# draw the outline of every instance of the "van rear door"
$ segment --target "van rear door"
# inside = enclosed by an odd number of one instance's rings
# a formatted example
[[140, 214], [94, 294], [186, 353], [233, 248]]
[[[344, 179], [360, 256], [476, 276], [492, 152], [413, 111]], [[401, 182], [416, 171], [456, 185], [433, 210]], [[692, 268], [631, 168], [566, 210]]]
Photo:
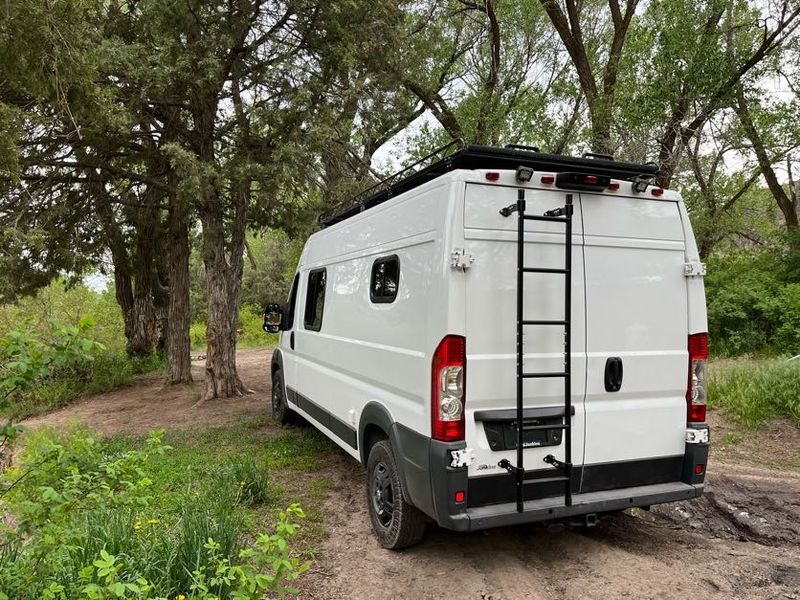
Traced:
[[[581, 193], [581, 204], [584, 239], [583, 249], [586, 281], [586, 346], [587, 368], [585, 409], [586, 431], [582, 492], [678, 480], [684, 449], [686, 420], [687, 344], [687, 286], [684, 274], [685, 252], [684, 234], [677, 201], [652, 198], [644, 194], [634, 197]], [[613, 383], [621, 374], [619, 389], [615, 391]], [[626, 465], [608, 465], [626, 460]]]
[[[465, 275], [467, 375], [466, 392], [466, 441], [476, 457], [469, 469], [468, 503], [473, 506], [515, 500], [514, 478], [497, 465], [504, 458], [516, 465], [516, 312], [517, 290], [517, 214], [501, 217], [499, 209], [516, 203], [518, 188], [513, 186], [467, 183], [464, 210], [464, 248], [475, 260]], [[572, 422], [572, 463], [579, 467], [583, 456], [584, 424], [583, 404], [585, 388], [585, 320], [582, 228], [578, 194], [574, 192], [573, 243], [571, 280], [572, 290], [572, 402], [575, 412]], [[524, 278], [524, 318], [532, 320], [564, 320], [564, 274], [525, 273]], [[563, 372], [564, 326], [526, 326], [524, 332], [524, 371], [529, 372]], [[564, 268], [565, 230], [562, 223], [525, 221], [524, 261], [527, 267]], [[526, 420], [526, 425], [562, 423], [564, 382], [560, 377], [524, 380], [524, 408], [536, 410], [541, 419], [537, 422]], [[532, 477], [552, 477], [560, 474], [542, 460], [549, 454], [564, 461], [563, 431], [554, 430], [530, 431], [524, 454], [524, 468], [535, 472]], [[567, 193], [561, 190], [525, 189], [528, 215], [542, 215], [548, 210], [564, 206]], [[526, 485], [526, 499], [563, 495], [563, 483]], [[577, 467], [573, 479], [575, 492], [580, 480], [580, 471]]]

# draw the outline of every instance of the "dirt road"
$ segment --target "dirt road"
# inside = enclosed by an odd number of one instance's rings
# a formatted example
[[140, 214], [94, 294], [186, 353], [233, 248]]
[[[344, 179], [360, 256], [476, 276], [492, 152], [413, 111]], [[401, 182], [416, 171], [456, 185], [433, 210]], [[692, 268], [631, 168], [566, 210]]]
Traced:
[[[371, 533], [366, 507], [364, 476], [360, 466], [332, 445], [324, 472], [334, 484], [325, 503], [325, 525], [328, 533], [314, 567], [302, 583], [301, 597], [319, 600], [381, 598], [491, 600], [578, 598], [753, 598], [800, 599], [800, 431], [786, 423], [746, 438], [733, 450], [714, 450], [708, 469], [706, 496], [694, 501], [659, 507], [650, 512], [637, 510], [606, 518], [592, 529], [530, 526], [459, 535], [431, 527], [422, 545], [399, 553], [381, 550]], [[264, 413], [269, 390], [266, 378], [267, 350], [243, 350], [240, 354], [241, 376], [255, 394], [239, 399], [195, 407], [201, 384], [165, 392], [156, 378], [144, 378], [136, 386], [82, 401], [72, 406], [28, 423], [34, 425], [84, 420], [106, 433], [142, 433], [151, 428], [230, 423]], [[791, 469], [765, 468], [777, 458]], [[202, 378], [201, 363], [196, 363], [195, 377]], [[718, 416], [715, 432], [727, 426]]]

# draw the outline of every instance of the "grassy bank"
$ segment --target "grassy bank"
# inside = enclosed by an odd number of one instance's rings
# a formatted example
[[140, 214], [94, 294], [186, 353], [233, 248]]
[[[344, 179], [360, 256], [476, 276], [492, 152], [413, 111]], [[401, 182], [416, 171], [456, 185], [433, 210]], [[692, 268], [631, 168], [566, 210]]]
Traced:
[[747, 427], [758, 427], [774, 417], [787, 417], [800, 427], [800, 360], [788, 361], [781, 359], [767, 360], [732, 359], [715, 361], [709, 365], [708, 388], [709, 395], [708, 400], [710, 408], [715, 409], [721, 408], [738, 423]]

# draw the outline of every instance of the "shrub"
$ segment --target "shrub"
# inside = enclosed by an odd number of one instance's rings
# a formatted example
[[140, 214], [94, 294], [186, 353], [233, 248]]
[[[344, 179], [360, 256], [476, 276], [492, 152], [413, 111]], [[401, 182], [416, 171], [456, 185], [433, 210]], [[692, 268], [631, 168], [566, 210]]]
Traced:
[[75, 326], [64, 326], [52, 320], [46, 331], [27, 320], [0, 337], [0, 412], [13, 421], [65, 405], [82, 394], [99, 392], [125, 384], [136, 374], [155, 370], [163, 366], [165, 357], [158, 355], [142, 358], [129, 358], [123, 350], [108, 351], [104, 345], [93, 339], [94, 320], [83, 316]]
[[736, 251], [708, 258], [708, 274], [705, 278], [711, 350], [717, 356], [732, 356], [748, 353], [774, 355], [783, 353], [800, 354], [800, 285], [788, 278], [787, 271], [779, 252], [773, 248], [759, 251]]
[[717, 363], [711, 365], [708, 382], [709, 396], [709, 405], [713, 408], [723, 408], [731, 414], [736, 421], [748, 427], [757, 427], [773, 417], [782, 416], [791, 418], [796, 424], [800, 425], [800, 361], [788, 361], [782, 360], [760, 361], [732, 360], [723, 364]]

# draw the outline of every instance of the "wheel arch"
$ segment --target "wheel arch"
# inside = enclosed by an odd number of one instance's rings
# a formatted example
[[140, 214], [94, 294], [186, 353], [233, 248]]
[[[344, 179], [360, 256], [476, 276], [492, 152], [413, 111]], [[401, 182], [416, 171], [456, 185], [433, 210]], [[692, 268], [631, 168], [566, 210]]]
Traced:
[[366, 466], [370, 449], [375, 442], [383, 438], [389, 440], [394, 451], [397, 452], [398, 445], [392, 433], [394, 421], [389, 412], [384, 406], [376, 402], [369, 402], [362, 411], [359, 422], [358, 437], [358, 444], [361, 463]]

